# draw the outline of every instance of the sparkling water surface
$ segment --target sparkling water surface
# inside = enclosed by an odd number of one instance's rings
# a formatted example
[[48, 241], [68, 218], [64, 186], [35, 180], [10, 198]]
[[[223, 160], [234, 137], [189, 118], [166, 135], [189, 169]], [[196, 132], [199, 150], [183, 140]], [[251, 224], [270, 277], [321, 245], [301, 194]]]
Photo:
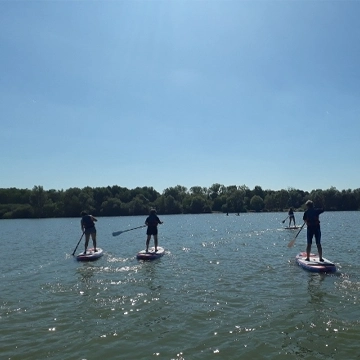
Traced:
[[[79, 219], [0, 220], [2, 254], [0, 292], [0, 359], [24, 360], [55, 359], [93, 360], [104, 359], [348, 359], [360, 359], [360, 312], [359, 299], [360, 283], [358, 254], [360, 232], [358, 227], [360, 212], [325, 212], [321, 217], [324, 257], [334, 262], [339, 270], [334, 274], [316, 274], [305, 271], [295, 263], [295, 255], [306, 248], [306, 229], [301, 231], [292, 249], [287, 246], [299, 230], [285, 230], [282, 222], [287, 216], [283, 213], [217, 214], [158, 216], [165, 223], [159, 227], [159, 244], [165, 248], [166, 254], [161, 258], [150, 262], [138, 261], [135, 254], [145, 247], [145, 228], [138, 229], [113, 237], [112, 231], [124, 230], [143, 225], [146, 217], [117, 217], [97, 218], [98, 246], [104, 249], [104, 256], [95, 262], [85, 263], [77, 262], [72, 255], [81, 235]], [[301, 224], [302, 213], [295, 213], [297, 223]], [[83, 251], [83, 239], [76, 252]]]

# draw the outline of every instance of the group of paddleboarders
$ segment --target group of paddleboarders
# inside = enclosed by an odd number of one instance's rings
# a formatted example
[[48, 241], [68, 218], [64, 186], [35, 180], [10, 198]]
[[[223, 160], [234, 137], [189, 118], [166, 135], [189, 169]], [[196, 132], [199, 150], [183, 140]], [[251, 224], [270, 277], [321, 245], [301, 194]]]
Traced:
[[[307, 200], [305, 204], [307, 208], [303, 215], [304, 225], [306, 222], [307, 228], [307, 243], [306, 252], [307, 256], [306, 261], [309, 261], [312, 243], [312, 239], [315, 237], [319, 258], [321, 262], [323, 262], [321, 241], [321, 233], [319, 215], [324, 212], [324, 208], [315, 208], [312, 200]], [[93, 243], [94, 251], [95, 253], [97, 251], [96, 244], [96, 233], [95, 222], [98, 220], [93, 216], [82, 210], [81, 215], [81, 229], [85, 235], [85, 247], [84, 254], [86, 254], [87, 249], [90, 238], [90, 235]], [[146, 236], [147, 234], [146, 243], [146, 252], [148, 254], [151, 237], [153, 235], [155, 252], [158, 250], [158, 225], [163, 223], [158, 217], [155, 209], [151, 209], [149, 216], [145, 219], [145, 224], [147, 227]], [[293, 208], [290, 208], [288, 212], [289, 220], [289, 228], [292, 222], [294, 223], [294, 227], [296, 227], [295, 218]]]
[[[90, 238], [91, 237], [93, 244], [94, 252], [97, 252], [96, 241], [96, 230], [95, 223], [97, 220], [93, 215], [89, 215], [86, 211], [82, 211], [81, 214], [81, 223], [80, 221], [82, 231], [85, 236], [85, 245], [84, 256], [87, 250]], [[148, 254], [150, 240], [152, 235], [154, 239], [155, 254], [157, 252], [158, 244], [158, 230], [157, 226], [163, 223], [159, 218], [155, 209], [151, 209], [149, 216], [145, 219], [145, 224], [147, 227], [146, 250]]]
[[[317, 246], [319, 258], [322, 263], [323, 261], [322, 252], [321, 237], [321, 233], [319, 215], [324, 212], [324, 208], [315, 208], [312, 200], [307, 200], [305, 204], [307, 208], [303, 215], [303, 219], [307, 226], [307, 243], [306, 252], [307, 256], [306, 261], [309, 261], [311, 250], [312, 244], [312, 240], [315, 236], [315, 241]], [[294, 213], [291, 207], [288, 212], [289, 220], [289, 227], [291, 226], [291, 222], [293, 222], [296, 228], [295, 222], [295, 218]]]

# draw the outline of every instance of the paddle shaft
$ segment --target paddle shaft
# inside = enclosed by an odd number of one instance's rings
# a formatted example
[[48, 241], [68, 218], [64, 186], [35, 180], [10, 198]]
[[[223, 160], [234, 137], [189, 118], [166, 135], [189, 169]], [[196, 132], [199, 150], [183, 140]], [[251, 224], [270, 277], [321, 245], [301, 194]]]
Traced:
[[296, 239], [303, 228], [305, 224], [305, 222], [304, 222], [300, 229], [293, 240], [289, 242], [288, 246], [289, 248], [293, 246], [295, 242]]
[[290, 217], [288, 216], [287, 215], [286, 219], [285, 219], [281, 222], [283, 223]]
[[75, 253], [81, 241], [83, 236], [84, 236], [85, 232], [83, 232], [77, 244], [75, 249], [74, 250], [72, 254], [74, 256]]
[[148, 225], [143, 225], [138, 227], [137, 227], [121, 231], [117, 231], [112, 233], [113, 236], [117, 236], [125, 232], [131, 231], [137, 229], [142, 228], [147, 226]]

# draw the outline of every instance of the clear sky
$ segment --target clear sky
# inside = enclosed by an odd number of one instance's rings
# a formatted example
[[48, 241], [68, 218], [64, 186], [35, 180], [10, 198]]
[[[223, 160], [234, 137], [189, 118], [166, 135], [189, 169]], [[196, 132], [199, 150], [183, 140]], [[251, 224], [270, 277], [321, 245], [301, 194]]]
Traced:
[[0, 188], [32, 188], [37, 184], [47, 190], [118, 185], [132, 189], [138, 186], [151, 186], [160, 193], [166, 188], [178, 185], [209, 187], [213, 184], [257, 186], [274, 190], [294, 188], [308, 191], [335, 187], [339, 190], [360, 188], [360, 1], [230, 1], [151, 0], [143, 1], [12, 1], [0, 0]]

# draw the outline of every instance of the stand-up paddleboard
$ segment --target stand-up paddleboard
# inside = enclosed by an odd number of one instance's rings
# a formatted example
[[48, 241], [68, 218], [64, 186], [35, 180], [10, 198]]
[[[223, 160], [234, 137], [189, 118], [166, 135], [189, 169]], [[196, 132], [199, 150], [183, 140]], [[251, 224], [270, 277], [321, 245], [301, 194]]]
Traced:
[[165, 253], [165, 252], [164, 248], [158, 246], [156, 253], [154, 247], [150, 248], [148, 252], [145, 251], [147, 250], [143, 250], [137, 253], [137, 259], [142, 260], [153, 260], [162, 257]]
[[98, 251], [94, 252], [94, 248], [91, 248], [87, 249], [86, 254], [85, 254], [82, 252], [77, 255], [76, 258], [79, 261], [92, 261], [97, 259], [103, 256], [103, 251], [101, 248], [97, 248], [97, 250]]
[[295, 230], [300, 228], [300, 226], [292, 226], [288, 227], [285, 227], [285, 229]]
[[307, 258], [306, 252], [301, 252], [296, 256], [296, 260], [299, 266], [300, 266], [309, 271], [313, 272], [317, 272], [321, 273], [326, 272], [331, 273], [336, 272], [336, 265], [327, 259], [323, 258], [323, 262], [322, 263], [317, 255], [311, 253], [309, 259], [311, 261], [306, 261], [306, 256]]

